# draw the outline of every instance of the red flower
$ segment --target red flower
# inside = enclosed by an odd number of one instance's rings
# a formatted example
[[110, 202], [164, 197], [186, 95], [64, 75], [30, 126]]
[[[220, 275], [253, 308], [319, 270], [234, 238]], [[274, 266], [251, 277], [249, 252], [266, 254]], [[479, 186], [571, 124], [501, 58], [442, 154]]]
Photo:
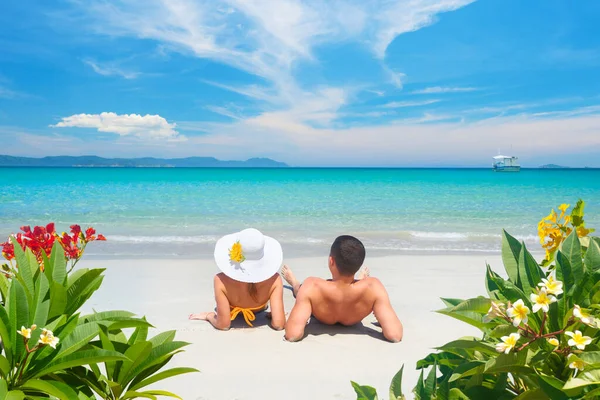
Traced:
[[2, 249], [2, 255], [5, 259], [10, 260], [14, 259], [14, 246], [10, 241], [6, 241], [8, 242], [1, 243]]
[[95, 240], [95, 236], [94, 236], [96, 232], [92, 227], [90, 227], [86, 229], [85, 234], [85, 240], [87, 241], [91, 241]]
[[106, 241], [106, 237], [104, 235], [100, 234], [98, 234], [97, 239], [99, 241]]

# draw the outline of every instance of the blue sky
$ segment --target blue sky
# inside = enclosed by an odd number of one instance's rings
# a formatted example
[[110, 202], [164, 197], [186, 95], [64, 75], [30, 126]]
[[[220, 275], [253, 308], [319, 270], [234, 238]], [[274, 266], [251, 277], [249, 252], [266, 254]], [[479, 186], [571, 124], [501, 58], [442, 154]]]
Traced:
[[212, 156], [222, 159], [269, 157], [299, 166], [487, 166], [498, 151], [519, 156], [524, 167], [548, 163], [600, 167], [600, 16], [600, 2], [592, 0], [569, 2], [557, 0], [336, 0], [326, 1], [274, 0], [38, 0], [36, 4], [19, 2], [4, 3], [0, 17], [0, 136], [5, 154], [29, 156], [94, 154], [109, 157], [157, 156], [162, 157]]

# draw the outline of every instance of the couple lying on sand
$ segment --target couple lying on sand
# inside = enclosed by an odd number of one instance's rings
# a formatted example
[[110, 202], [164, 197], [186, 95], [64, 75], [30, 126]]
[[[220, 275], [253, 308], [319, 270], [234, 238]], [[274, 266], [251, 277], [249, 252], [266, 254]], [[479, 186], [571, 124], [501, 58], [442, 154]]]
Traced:
[[388, 341], [399, 342], [403, 335], [403, 327], [392, 307], [387, 293], [383, 285], [378, 279], [370, 277], [366, 268], [354, 279], [365, 258], [365, 248], [359, 240], [351, 236], [340, 236], [332, 243], [329, 259], [329, 268], [332, 278], [327, 280], [314, 277], [307, 278], [302, 284], [298, 282], [290, 268], [284, 266], [281, 270], [281, 275], [292, 287], [296, 302], [286, 323], [283, 299], [283, 284], [279, 271], [283, 258], [281, 245], [274, 239], [264, 235], [255, 229], [247, 229], [237, 233], [225, 236], [218, 241], [215, 248], [215, 260], [221, 272], [214, 277], [214, 288], [216, 303], [216, 311], [189, 315], [189, 319], [206, 320], [219, 330], [227, 330], [238, 315], [242, 314], [247, 324], [251, 326], [256, 312], [264, 311], [270, 303], [271, 327], [276, 330], [285, 330], [285, 340], [290, 341], [302, 340], [308, 320], [313, 317], [324, 324], [355, 325], [373, 312], [382, 329], [383, 335]]

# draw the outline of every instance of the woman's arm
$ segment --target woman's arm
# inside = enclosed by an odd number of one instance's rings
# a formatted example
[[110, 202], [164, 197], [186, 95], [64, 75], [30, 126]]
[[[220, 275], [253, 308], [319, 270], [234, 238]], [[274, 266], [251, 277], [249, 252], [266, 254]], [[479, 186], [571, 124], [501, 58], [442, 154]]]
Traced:
[[214, 290], [217, 307], [217, 313], [209, 312], [194, 314], [189, 315], [189, 319], [198, 320], [207, 320], [214, 328], [221, 330], [228, 330], [231, 324], [230, 315], [230, 305], [225, 293], [225, 287], [217, 274], [214, 279]]
[[285, 315], [283, 299], [283, 285], [282, 278], [278, 275], [273, 284], [272, 291], [270, 297], [271, 321], [271, 327], [276, 330], [283, 330], [285, 327]]

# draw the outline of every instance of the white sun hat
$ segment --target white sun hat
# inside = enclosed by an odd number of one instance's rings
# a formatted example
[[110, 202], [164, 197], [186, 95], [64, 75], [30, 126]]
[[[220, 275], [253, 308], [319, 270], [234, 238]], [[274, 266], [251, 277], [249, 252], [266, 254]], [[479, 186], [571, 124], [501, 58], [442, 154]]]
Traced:
[[249, 283], [256, 283], [264, 281], [271, 277], [280, 269], [283, 259], [282, 247], [278, 241], [270, 237], [264, 235], [258, 230], [251, 228], [233, 234], [227, 235], [218, 240], [215, 247], [214, 258], [219, 269], [227, 276], [237, 281]]

